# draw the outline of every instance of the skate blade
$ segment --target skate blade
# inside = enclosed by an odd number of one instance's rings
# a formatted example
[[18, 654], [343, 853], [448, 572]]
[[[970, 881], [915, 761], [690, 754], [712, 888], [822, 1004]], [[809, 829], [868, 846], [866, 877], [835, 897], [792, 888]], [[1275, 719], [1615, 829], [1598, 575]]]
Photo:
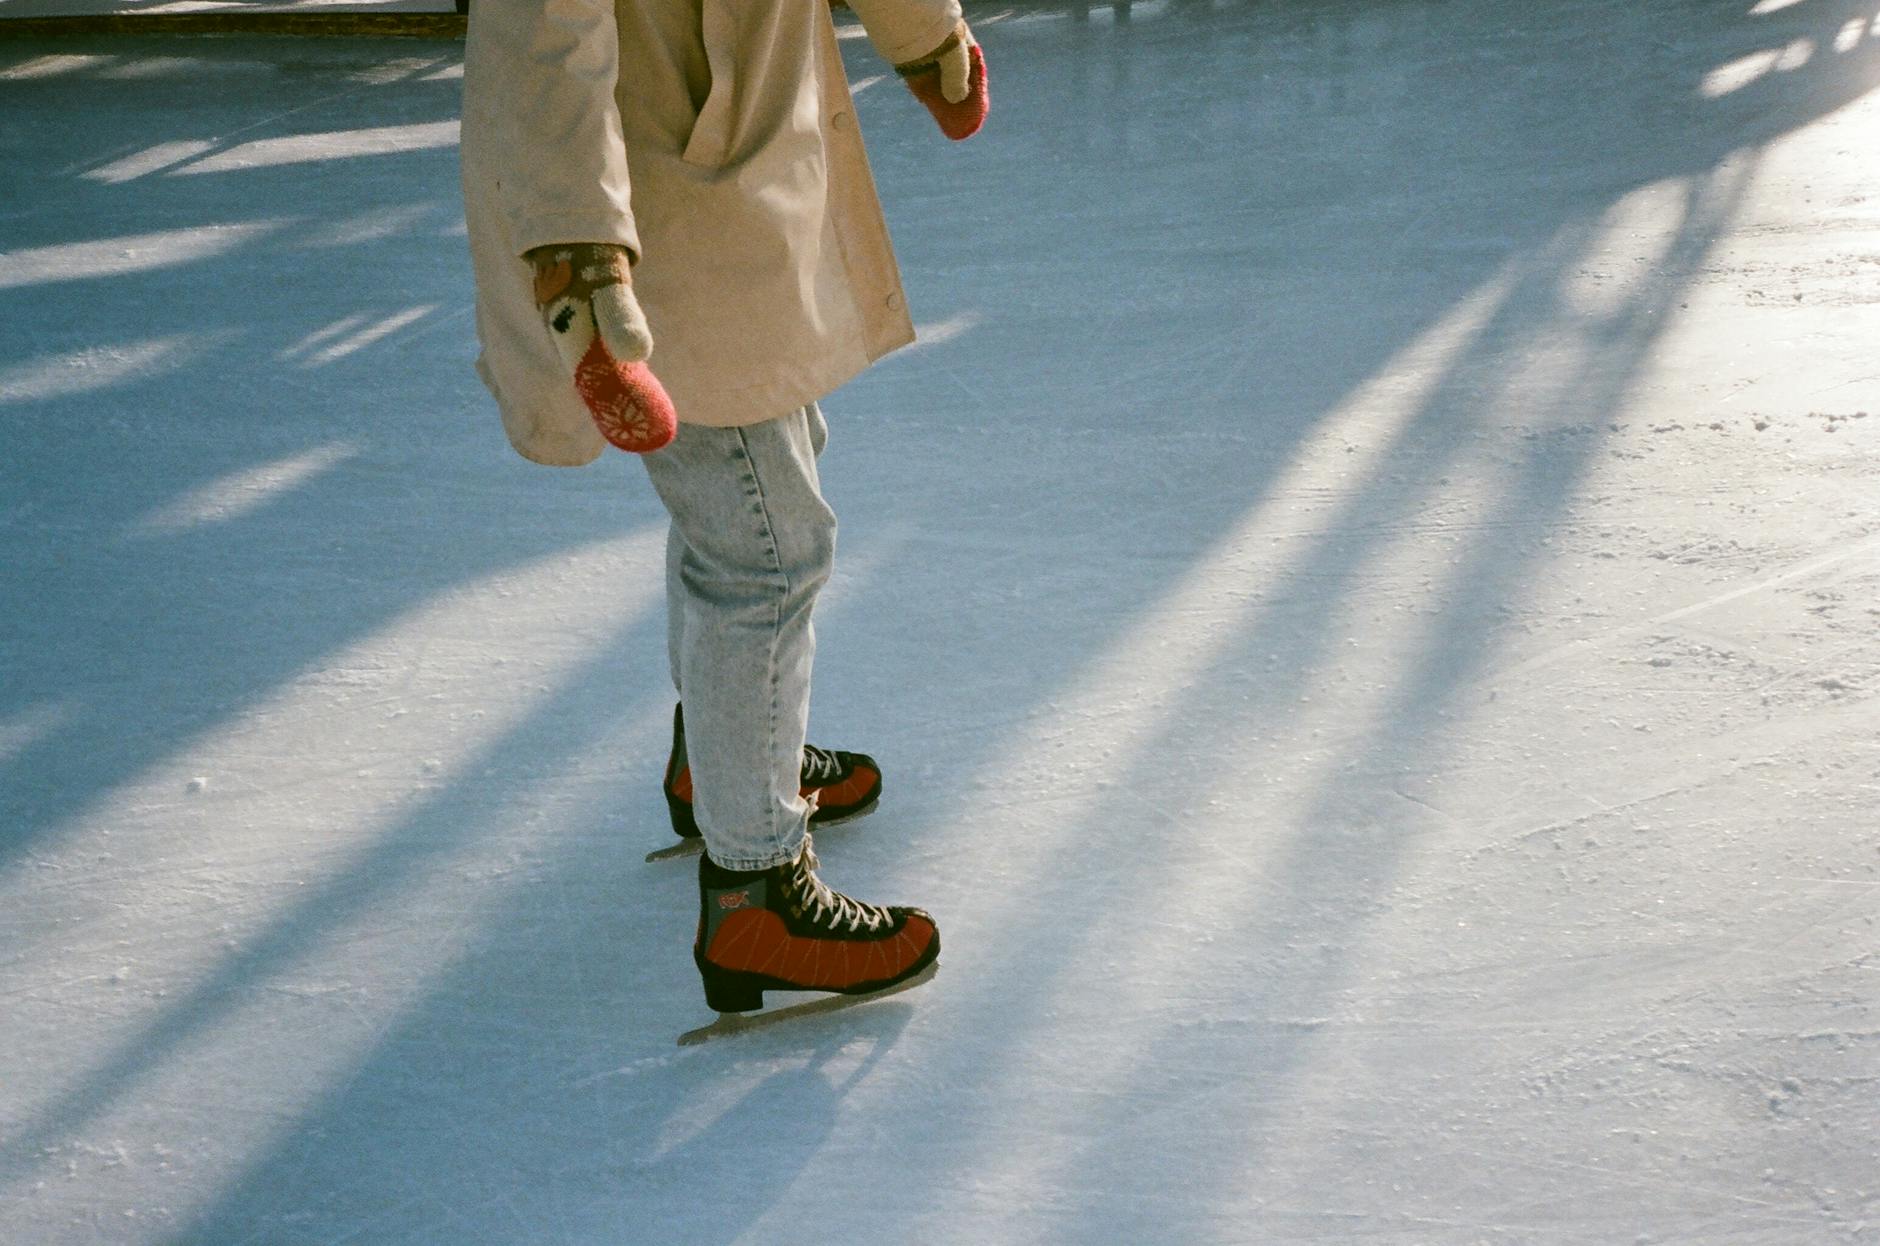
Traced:
[[[647, 863], [669, 860], [696, 855], [702, 850], [703, 844], [702, 838], [686, 838], [662, 848], [648, 853], [644, 858]], [[854, 822], [874, 812], [879, 804], [878, 799], [842, 817], [812, 824], [811, 830], [816, 832]]]
[[811, 831], [818, 831], [855, 822], [875, 812], [881, 800], [878, 798], [840, 817], [831, 818], [820, 821], [812, 821], [810, 827]]
[[732, 1036], [768, 1027], [779, 1022], [839, 1011], [907, 991], [930, 981], [937, 973], [937, 960], [910, 978], [875, 992], [859, 995], [833, 995], [773, 1010], [751, 1013], [720, 1013], [717, 1020], [708, 1025], [681, 1034], [677, 1041], [680, 1046], [697, 1045], [714, 1039]]
[[703, 838], [687, 838], [649, 853], [645, 857], [645, 861], [649, 863], [696, 855], [703, 850]]

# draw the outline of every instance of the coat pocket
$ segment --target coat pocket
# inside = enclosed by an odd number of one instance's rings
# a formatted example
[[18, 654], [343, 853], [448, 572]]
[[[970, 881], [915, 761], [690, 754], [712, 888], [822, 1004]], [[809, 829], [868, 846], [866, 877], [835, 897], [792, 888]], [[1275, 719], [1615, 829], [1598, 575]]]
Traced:
[[714, 169], [723, 167], [730, 157], [737, 85], [736, 72], [736, 22], [727, 5], [737, 0], [704, 0], [701, 16], [701, 35], [711, 83], [680, 157], [688, 163]]

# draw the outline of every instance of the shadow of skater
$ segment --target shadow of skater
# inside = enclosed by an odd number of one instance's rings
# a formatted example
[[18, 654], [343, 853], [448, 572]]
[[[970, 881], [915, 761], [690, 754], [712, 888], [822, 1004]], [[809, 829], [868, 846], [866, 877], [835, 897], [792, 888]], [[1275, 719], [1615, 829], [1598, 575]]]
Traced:
[[[356, 1234], [377, 1242], [446, 1241], [457, 1243], [681, 1241], [707, 1243], [737, 1241], [760, 1223], [810, 1162], [874, 1144], [867, 1129], [845, 1138], [841, 1126], [848, 1098], [894, 1045], [914, 1009], [892, 1000], [691, 1051], [641, 1055], [659, 1015], [627, 1012], [624, 995], [608, 1003], [483, 994], [473, 1019], [457, 1012], [457, 990], [492, 966], [493, 947], [462, 967], [462, 974], [382, 1042], [346, 1085], [308, 1112], [281, 1146], [256, 1160], [216, 1203], [166, 1239], [178, 1246], [249, 1240], [321, 1242]], [[595, 1021], [612, 1007], [620, 1011], [611, 1031]]]

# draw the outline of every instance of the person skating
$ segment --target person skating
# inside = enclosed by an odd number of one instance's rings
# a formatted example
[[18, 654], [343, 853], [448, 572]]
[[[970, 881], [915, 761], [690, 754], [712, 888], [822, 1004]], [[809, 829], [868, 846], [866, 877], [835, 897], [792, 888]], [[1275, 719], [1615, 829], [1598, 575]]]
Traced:
[[[938, 928], [919, 910], [863, 905], [822, 883], [808, 834], [818, 803], [805, 742], [814, 641], [810, 614], [833, 561], [836, 522], [821, 494], [816, 465], [828, 433], [816, 399], [914, 336], [824, 0], [504, 0], [474, 6], [467, 40], [462, 154], [466, 215], [478, 292], [479, 372], [496, 398], [511, 445], [535, 462], [578, 466], [600, 455], [607, 439], [643, 451], [647, 474], [668, 512], [669, 657], [683, 712], [674, 716], [690, 790], [685, 813], [703, 839], [695, 958], [709, 1003], [731, 1013], [759, 1007], [766, 989], [875, 992], [917, 982], [939, 955]], [[869, 39], [951, 137], [970, 135], [986, 115], [985, 61], [954, 0], [853, 0]], [[670, 804], [678, 771], [669, 759], [665, 778]]]

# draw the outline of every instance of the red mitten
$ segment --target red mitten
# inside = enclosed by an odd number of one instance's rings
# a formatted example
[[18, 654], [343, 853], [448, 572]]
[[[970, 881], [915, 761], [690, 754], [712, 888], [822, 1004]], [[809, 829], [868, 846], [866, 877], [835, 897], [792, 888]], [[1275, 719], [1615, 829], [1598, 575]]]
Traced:
[[527, 256], [535, 269], [535, 295], [560, 355], [572, 374], [574, 385], [605, 439], [622, 450], [641, 454], [661, 449], [676, 436], [677, 420], [671, 400], [645, 362], [652, 352], [651, 334], [632, 290], [627, 249], [613, 244], [558, 244], [531, 250]]
[[952, 35], [933, 54], [895, 67], [915, 97], [927, 108], [948, 138], [957, 141], [969, 138], [979, 130], [989, 114], [989, 97], [983, 53], [963, 20]]
[[677, 429], [676, 413], [668, 395], [644, 361], [621, 363], [613, 357], [597, 335], [575, 370], [575, 388], [588, 407], [602, 436], [610, 443], [625, 452], [644, 453], [659, 450], [672, 441]]

